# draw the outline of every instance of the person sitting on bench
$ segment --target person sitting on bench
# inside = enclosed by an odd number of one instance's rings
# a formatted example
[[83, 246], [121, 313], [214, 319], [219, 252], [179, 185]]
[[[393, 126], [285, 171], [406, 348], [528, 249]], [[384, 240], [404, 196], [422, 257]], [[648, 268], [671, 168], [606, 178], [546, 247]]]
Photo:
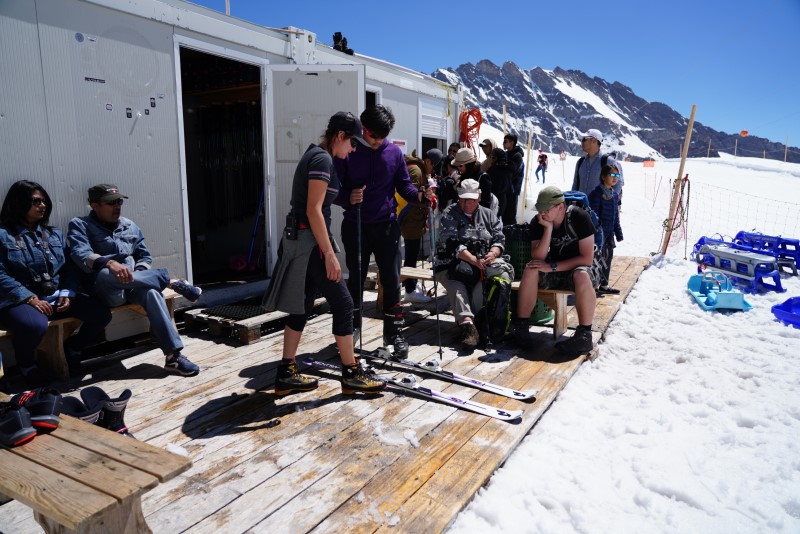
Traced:
[[169, 372], [186, 376], [193, 376], [199, 374], [199, 367], [181, 354], [183, 344], [171, 317], [162, 293], [165, 288], [169, 287], [192, 302], [197, 301], [202, 290], [184, 280], [171, 281], [167, 269], [151, 269], [152, 257], [144, 241], [144, 237], [139, 227], [131, 220], [121, 216], [121, 207], [126, 196], [122, 195], [115, 184], [99, 184], [88, 189], [88, 201], [92, 210], [89, 215], [72, 219], [69, 224], [68, 235], [72, 259], [88, 276], [88, 284], [93, 294], [112, 307], [130, 303], [142, 306], [146, 312], [158, 344], [165, 355], [165, 369]]
[[46, 334], [49, 320], [74, 317], [84, 322], [78, 331], [63, 344], [71, 375], [79, 372], [80, 350], [101, 340], [106, 326], [111, 320], [111, 311], [100, 302], [86, 295], [77, 292], [78, 286], [77, 273], [71, 263], [66, 262], [66, 241], [60, 229], [48, 225], [52, 209], [52, 200], [41, 185], [32, 181], [22, 180], [11, 185], [0, 211], [0, 323], [14, 334], [12, 341], [18, 366], [24, 378], [25, 387], [32, 388], [48, 385], [51, 379], [35, 362], [36, 349]]
[[480, 205], [481, 191], [477, 180], [467, 179], [461, 182], [457, 189], [459, 200], [447, 208], [442, 215], [434, 263], [435, 278], [445, 287], [459, 329], [458, 338], [467, 352], [478, 346], [480, 339], [479, 333], [474, 323], [475, 316], [484, 304], [482, 280], [498, 275], [510, 282], [513, 278], [513, 268], [502, 256], [505, 244], [501, 221], [493, 211]]
[[518, 294], [517, 315], [512, 325], [512, 333], [521, 343], [528, 344], [532, 341], [529, 331], [530, 316], [536, 303], [538, 288], [574, 291], [579, 325], [572, 337], [555, 343], [556, 348], [565, 354], [576, 355], [591, 351], [593, 347], [591, 330], [596, 303], [596, 291], [599, 279], [594, 261], [594, 227], [589, 213], [577, 206], [566, 206], [563, 192], [556, 186], [547, 186], [539, 192], [535, 208], [538, 213], [531, 222], [531, 260], [524, 269]]

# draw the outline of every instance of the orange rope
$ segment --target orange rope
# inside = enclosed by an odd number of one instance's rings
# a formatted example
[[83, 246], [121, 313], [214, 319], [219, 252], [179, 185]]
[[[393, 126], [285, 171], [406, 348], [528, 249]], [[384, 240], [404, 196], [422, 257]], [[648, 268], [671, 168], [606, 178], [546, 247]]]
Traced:
[[465, 110], [461, 113], [459, 122], [460, 132], [460, 142], [467, 142], [470, 148], [475, 152], [479, 139], [479, 132], [482, 121], [482, 114], [478, 108]]

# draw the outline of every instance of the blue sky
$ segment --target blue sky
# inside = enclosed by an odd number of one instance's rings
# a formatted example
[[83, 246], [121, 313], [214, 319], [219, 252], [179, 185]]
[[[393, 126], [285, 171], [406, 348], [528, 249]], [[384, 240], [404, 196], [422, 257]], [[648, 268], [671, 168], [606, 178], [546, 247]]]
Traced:
[[[402, 2], [279, 2], [260, 0], [230, 0], [232, 16], [270, 27], [296, 26], [315, 32], [320, 41], [332, 45], [332, 34], [340, 30], [356, 52], [383, 59], [429, 74], [437, 68], [488, 59], [499, 65], [510, 60], [525, 70], [535, 67], [577, 69], [611, 82], [620, 81], [646, 100], [663, 102], [688, 118], [693, 103], [698, 105], [696, 120], [708, 126], [731, 134], [742, 130], [778, 142], [800, 147], [800, 0], [674, 0], [663, 2], [632, 0], [545, 2], [531, 0], [497, 3], [466, 1], [445, 3], [413, 0]], [[199, 4], [224, 13], [226, 0], [195, 0]]]

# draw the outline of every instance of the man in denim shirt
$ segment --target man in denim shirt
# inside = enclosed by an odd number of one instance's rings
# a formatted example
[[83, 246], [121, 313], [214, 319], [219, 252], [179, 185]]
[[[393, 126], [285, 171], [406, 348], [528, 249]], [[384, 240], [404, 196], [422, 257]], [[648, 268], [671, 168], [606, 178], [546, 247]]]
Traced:
[[161, 291], [168, 286], [194, 303], [202, 291], [184, 280], [171, 281], [167, 269], [151, 269], [152, 258], [140, 229], [133, 221], [121, 216], [121, 207], [126, 196], [120, 194], [116, 185], [102, 184], [91, 187], [88, 191], [91, 213], [87, 216], [72, 219], [69, 224], [67, 237], [70, 245], [70, 255], [79, 268], [90, 275], [92, 293], [112, 307], [119, 306], [127, 302], [140, 305], [145, 309], [156, 339], [166, 358], [165, 370], [185, 376], [193, 376], [199, 374], [199, 367], [181, 354], [183, 343], [172, 321]]

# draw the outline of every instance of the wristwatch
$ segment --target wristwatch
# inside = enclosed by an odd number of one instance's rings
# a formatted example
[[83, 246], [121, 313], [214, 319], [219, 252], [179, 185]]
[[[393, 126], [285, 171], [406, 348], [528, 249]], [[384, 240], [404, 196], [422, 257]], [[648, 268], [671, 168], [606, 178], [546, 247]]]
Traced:
[[550, 265], [552, 272], [556, 272], [557, 270], [558, 265], [557, 262], [551, 262]]

